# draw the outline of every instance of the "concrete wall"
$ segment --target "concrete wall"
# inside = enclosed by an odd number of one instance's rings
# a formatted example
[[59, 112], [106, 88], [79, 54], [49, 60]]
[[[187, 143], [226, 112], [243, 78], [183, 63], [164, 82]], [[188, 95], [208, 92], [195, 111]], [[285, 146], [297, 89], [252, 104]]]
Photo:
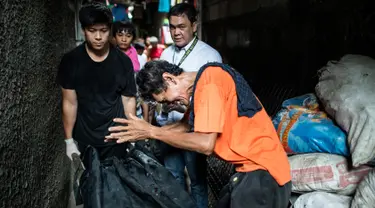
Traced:
[[242, 0], [206, 0], [204, 7], [203, 39], [218, 49], [232, 65], [243, 72], [248, 79], [255, 81], [260, 80], [263, 85], [279, 83], [295, 88], [305, 88], [300, 92], [312, 91], [316, 81], [316, 71], [329, 60], [338, 58], [347, 53], [357, 53], [371, 56], [375, 56], [375, 31], [374, 27], [375, 17], [375, 2], [371, 0], [354, 1], [350, 0], [303, 1], [297, 0], [256, 0], [252, 1]]
[[62, 127], [60, 116], [59, 100], [60, 96], [59, 89], [55, 83], [56, 69], [62, 54], [74, 46], [74, 15], [67, 7], [66, 0], [0, 0], [0, 7], [0, 207], [33, 208], [47, 207], [52, 208], [66, 207], [68, 194], [65, 190], [69, 185], [68, 160], [65, 156], [65, 146], [63, 142]]

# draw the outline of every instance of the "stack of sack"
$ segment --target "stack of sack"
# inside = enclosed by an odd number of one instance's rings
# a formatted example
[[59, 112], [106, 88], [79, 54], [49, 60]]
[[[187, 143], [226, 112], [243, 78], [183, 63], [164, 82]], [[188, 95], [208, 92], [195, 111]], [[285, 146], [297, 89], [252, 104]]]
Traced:
[[375, 207], [375, 170], [369, 165], [375, 157], [375, 60], [368, 57], [356, 55], [347, 55], [337, 62], [330, 62], [320, 70], [319, 82], [316, 88], [316, 95], [309, 94], [283, 101], [282, 110], [274, 117], [273, 122], [284, 147], [289, 156], [292, 178], [292, 192], [302, 194], [294, 203], [294, 208], [322, 208], [326, 207], [345, 208], [357, 208]]

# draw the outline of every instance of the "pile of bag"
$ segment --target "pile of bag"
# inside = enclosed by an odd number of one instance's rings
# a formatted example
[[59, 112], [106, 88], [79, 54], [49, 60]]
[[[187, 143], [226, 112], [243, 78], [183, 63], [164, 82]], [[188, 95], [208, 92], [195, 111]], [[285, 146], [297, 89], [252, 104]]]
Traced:
[[375, 105], [375, 60], [368, 57], [356, 55], [346, 55], [338, 62], [329, 62], [327, 66], [320, 70], [320, 80], [316, 88], [316, 93], [322, 102], [327, 113], [332, 116], [340, 127], [348, 133], [348, 139], [353, 166], [357, 167], [362, 164], [365, 164], [375, 158]]
[[[272, 120], [283, 145], [289, 156], [292, 178], [292, 192], [302, 194], [294, 203], [295, 208], [333, 207], [338, 208], [357, 208], [375, 207], [375, 170], [368, 165], [375, 157], [375, 92], [375, 67], [375, 60], [368, 57], [356, 55], [346, 55], [339, 61], [331, 61], [319, 71], [319, 82], [316, 88], [316, 95], [309, 94], [287, 100], [282, 105], [282, 109]], [[321, 108], [318, 101], [322, 103]]]

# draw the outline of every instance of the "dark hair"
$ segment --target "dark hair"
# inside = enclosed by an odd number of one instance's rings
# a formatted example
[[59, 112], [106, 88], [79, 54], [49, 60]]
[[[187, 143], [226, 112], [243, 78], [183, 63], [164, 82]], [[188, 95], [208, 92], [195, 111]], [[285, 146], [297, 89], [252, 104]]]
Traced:
[[141, 71], [139, 71], [136, 77], [136, 83], [137, 83], [140, 96], [146, 101], [154, 101], [153, 94], [158, 94], [167, 89], [167, 84], [164, 79], [163, 76], [164, 73], [169, 73], [176, 76], [180, 75], [184, 71], [180, 67], [163, 60], [155, 60], [147, 63], [145, 65]]
[[168, 18], [170, 21], [171, 16], [179, 16], [186, 15], [190, 22], [193, 23], [197, 21], [197, 17], [198, 13], [194, 6], [194, 5], [186, 3], [179, 3], [181, 4], [177, 4], [171, 8], [168, 14]]
[[134, 40], [136, 37], [136, 31], [135, 27], [131, 22], [127, 21], [117, 21], [113, 23], [112, 31], [113, 37], [115, 37], [117, 32], [121, 32], [123, 31], [132, 35]]
[[144, 44], [140, 42], [136, 42], [135, 44], [134, 42], [134, 46], [136, 50], [144, 50], [145, 48], [145, 44]]
[[99, 2], [92, 2], [83, 5], [79, 12], [79, 20], [81, 24], [82, 28], [84, 28], [97, 24], [106, 24], [110, 27], [113, 21], [113, 18], [111, 10], [106, 6], [106, 4]]

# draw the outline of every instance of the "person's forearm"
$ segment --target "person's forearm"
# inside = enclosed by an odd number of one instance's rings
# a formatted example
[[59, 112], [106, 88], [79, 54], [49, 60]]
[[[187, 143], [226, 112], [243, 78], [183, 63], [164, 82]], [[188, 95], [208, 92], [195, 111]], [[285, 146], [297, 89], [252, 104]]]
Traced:
[[141, 108], [142, 106], [143, 119], [147, 122], [149, 122], [149, 107], [147, 103], [143, 102], [142, 101]]
[[190, 128], [190, 126], [185, 122], [180, 121], [178, 122], [161, 127], [162, 130], [168, 130], [178, 132], [189, 132]]
[[63, 122], [65, 137], [65, 139], [73, 138], [73, 131], [76, 120], [77, 112], [77, 105], [75, 104], [73, 104], [68, 101], [63, 101]]
[[149, 108], [148, 119], [150, 120], [147, 122], [151, 124], [156, 122], [155, 119], [155, 106], [149, 105], [148, 104]]
[[129, 115], [131, 114], [135, 116], [136, 116], [136, 101], [135, 97], [128, 97], [122, 96], [122, 98], [125, 114], [127, 118], [131, 117]]
[[198, 152], [204, 154], [208, 155], [212, 154], [216, 140], [217, 134], [192, 133], [185, 133], [174, 131], [168, 131], [158, 127], [152, 127], [152, 130], [150, 132], [150, 137], [153, 139], [157, 139], [166, 143], [170, 145], [181, 149], [185, 149]]

